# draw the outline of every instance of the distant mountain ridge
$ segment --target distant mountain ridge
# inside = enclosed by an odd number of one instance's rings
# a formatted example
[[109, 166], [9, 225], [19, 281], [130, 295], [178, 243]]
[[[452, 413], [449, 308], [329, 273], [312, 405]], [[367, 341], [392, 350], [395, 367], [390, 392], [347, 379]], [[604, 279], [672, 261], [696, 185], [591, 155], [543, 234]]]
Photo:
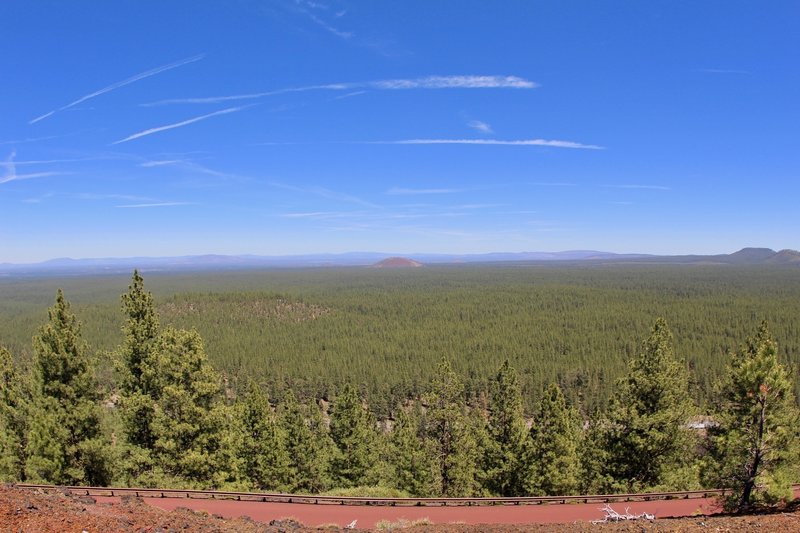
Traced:
[[409, 254], [403, 255], [373, 252], [353, 252], [338, 254], [315, 254], [276, 256], [238, 255], [222, 255], [214, 254], [165, 257], [93, 258], [82, 259], [58, 258], [38, 263], [26, 264], [0, 263], [0, 276], [12, 275], [61, 274], [73, 275], [129, 272], [135, 268], [145, 271], [188, 271], [275, 268], [344, 267], [375, 265], [392, 258], [424, 264], [497, 263], [515, 262], [526, 263], [545, 263], [558, 262], [612, 264], [624, 263], [713, 264], [748, 265], [800, 265], [800, 252], [788, 249], [777, 251], [767, 248], [754, 248], [745, 248], [730, 254], [704, 255], [680, 255], [664, 256], [645, 254], [620, 254], [600, 251], [578, 250], [555, 252], [500, 252], [480, 254]]

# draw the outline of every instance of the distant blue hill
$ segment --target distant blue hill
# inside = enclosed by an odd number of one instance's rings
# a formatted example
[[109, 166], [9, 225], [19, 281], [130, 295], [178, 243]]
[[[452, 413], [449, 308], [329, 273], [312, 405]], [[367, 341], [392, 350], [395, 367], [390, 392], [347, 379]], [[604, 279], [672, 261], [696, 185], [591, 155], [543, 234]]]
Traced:
[[[274, 256], [242, 255], [200, 255], [168, 257], [89, 258], [85, 259], [58, 258], [38, 263], [24, 264], [0, 263], [0, 275], [60, 275], [109, 274], [129, 272], [135, 268], [150, 272], [158, 271], [169, 272], [272, 268], [350, 267], [373, 265], [398, 254], [372, 252], [350, 252], [339, 254], [317, 254]], [[782, 250], [778, 252], [768, 248], [745, 248], [731, 254], [663, 256], [644, 254], [619, 254], [601, 251], [581, 250], [554, 252], [535, 252], [468, 254], [405, 254], [406, 257], [423, 264], [507, 263], [512, 262], [537, 263], [551, 262], [600, 263], [745, 264], [790, 264], [800, 266], [800, 252], [793, 250]]]

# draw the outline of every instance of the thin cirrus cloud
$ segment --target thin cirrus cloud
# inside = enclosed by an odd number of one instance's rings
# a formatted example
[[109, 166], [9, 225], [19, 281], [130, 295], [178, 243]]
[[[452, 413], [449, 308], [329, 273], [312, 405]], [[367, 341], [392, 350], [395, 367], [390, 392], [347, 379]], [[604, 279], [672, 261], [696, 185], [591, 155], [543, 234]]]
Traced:
[[137, 166], [147, 168], [174, 165], [189, 162], [188, 160], [182, 159], [173, 159], [169, 160], [159, 160], [147, 161], [140, 164]]
[[398, 79], [369, 82], [367, 86], [378, 89], [398, 90], [407, 89], [437, 89], [460, 88], [474, 89], [481, 88], [499, 88], [532, 89], [540, 86], [534, 82], [515, 76], [481, 76], [469, 75], [467, 76], [432, 76], [413, 79]]
[[140, 73], [121, 81], [110, 85], [86, 95], [70, 103], [32, 119], [28, 124], [33, 124], [49, 117], [61, 111], [63, 111], [80, 104], [88, 100], [112, 91], [141, 80], [161, 73], [202, 59], [205, 55], [202, 54], [187, 58], [165, 65]]
[[601, 150], [606, 149], [600, 145], [585, 144], [571, 141], [539, 139], [521, 140], [468, 139], [407, 139], [409, 140], [386, 141], [372, 141], [368, 144], [386, 144], [409, 145], [491, 145], [514, 146], [537, 146], [561, 148]]
[[0, 184], [4, 184], [9, 182], [16, 181], [39, 178], [63, 175], [68, 174], [64, 172], [59, 172], [49, 171], [47, 172], [43, 172], [23, 174], [10, 173], [5, 176], [0, 178]]
[[[315, 23], [327, 31], [336, 36], [346, 40], [350, 39], [354, 36], [353, 32], [344, 31], [337, 28], [328, 23], [324, 20], [313, 13], [312, 10], [321, 10], [325, 11], [329, 9], [328, 6], [320, 2], [305, 0], [295, 0], [295, 7], [298, 11], [306, 16]], [[339, 19], [347, 12], [344, 10], [334, 14], [335, 18]]]
[[315, 186], [296, 186], [274, 181], [268, 183], [270, 186], [281, 189], [303, 194], [308, 194], [332, 200], [349, 203], [352, 203], [372, 208], [379, 208], [380, 206], [349, 194], [335, 191], [323, 187]]
[[326, 22], [312, 13], [307, 12], [307, 14], [311, 20], [329, 32], [339, 37], [345, 39], [349, 39], [355, 35], [351, 32], [340, 30]]
[[482, 121], [477, 120], [473, 120], [469, 122], [468, 121], [467, 126], [480, 132], [488, 134], [493, 134], [494, 132], [491, 126], [487, 123]]
[[604, 185], [609, 188], [626, 189], [630, 189], [653, 190], [658, 190], [665, 191], [670, 190], [670, 187], [665, 186], [661, 185], [637, 184], [624, 184], [620, 185]]
[[459, 189], [435, 188], [417, 189], [393, 187], [385, 193], [389, 195], [417, 195], [440, 194], [449, 194], [461, 192], [463, 191]]
[[329, 84], [327, 85], [319, 85], [291, 88], [262, 92], [210, 97], [197, 97], [169, 99], [140, 104], [141, 107], [150, 107], [173, 104], [213, 104], [233, 101], [259, 99], [264, 97], [289, 93], [302, 92], [320, 90], [347, 90], [355, 87], [349, 84]]
[[129, 209], [136, 208], [144, 208], [165, 207], [180, 206], [195, 205], [190, 202], [157, 202], [155, 203], [146, 203], [134, 204], [118, 205], [114, 207], [119, 208], [125, 208]]
[[49, 135], [51, 136], [34, 137], [15, 140], [4, 140], [0, 141], [0, 145], [15, 145], [19, 144], [37, 142], [55, 139], [61, 138], [66, 135]]
[[23, 174], [19, 174], [15, 171], [18, 164], [30, 164], [34, 162], [15, 162], [16, 152], [14, 149], [4, 161], [0, 162], [0, 168], [4, 169], [0, 178], [0, 185], [14, 181], [18, 181], [39, 178], [61, 175], [63, 175], [67, 173], [50, 171]]
[[152, 128], [135, 133], [123, 139], [113, 142], [112, 145], [120, 144], [156, 133], [181, 127], [195, 123], [212, 117], [231, 113], [239, 111], [252, 106], [241, 106], [239, 107], [228, 108], [189, 119], [176, 123]]
[[281, 94], [321, 90], [326, 91], [354, 91], [367, 89], [380, 90], [446, 89], [529, 89], [538, 88], [538, 84], [520, 77], [492, 75], [487, 76], [475, 75], [462, 75], [460, 76], [432, 76], [408, 79], [391, 79], [360, 82], [337, 83], [280, 89], [263, 92], [207, 97], [197, 97], [170, 99], [141, 104], [145, 107], [173, 104], [212, 104], [233, 101], [255, 99]]

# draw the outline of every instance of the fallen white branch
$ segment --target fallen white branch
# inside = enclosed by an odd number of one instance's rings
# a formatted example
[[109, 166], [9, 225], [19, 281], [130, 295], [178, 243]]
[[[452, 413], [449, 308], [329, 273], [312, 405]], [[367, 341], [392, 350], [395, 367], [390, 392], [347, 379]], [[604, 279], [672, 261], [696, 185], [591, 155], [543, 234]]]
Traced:
[[623, 515], [616, 511], [607, 503], [603, 508], [599, 509], [605, 513], [604, 519], [594, 520], [591, 522], [595, 524], [611, 522], [616, 522], [632, 520], [641, 520], [639, 519], [651, 520], [655, 520], [655, 515], [644, 512], [637, 515], [631, 514], [627, 506]]

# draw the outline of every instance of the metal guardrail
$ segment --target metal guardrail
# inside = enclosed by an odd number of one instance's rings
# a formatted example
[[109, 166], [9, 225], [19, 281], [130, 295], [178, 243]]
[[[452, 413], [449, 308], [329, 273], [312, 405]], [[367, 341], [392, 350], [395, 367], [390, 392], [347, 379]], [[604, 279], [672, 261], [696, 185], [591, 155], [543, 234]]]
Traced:
[[[39, 484], [17, 484], [16, 487], [23, 489], [57, 490], [71, 494], [84, 496], [119, 497], [127, 496], [157, 498], [215, 499], [272, 503], [286, 503], [328, 505], [401, 506], [469, 506], [564, 504], [574, 503], [604, 503], [705, 498], [725, 496], [731, 492], [726, 489], [620, 494], [529, 497], [432, 498], [382, 498], [310, 495], [275, 493], [261, 493], [203, 490], [101, 487], [63, 486]], [[792, 486], [794, 492], [800, 491], [800, 483]]]

